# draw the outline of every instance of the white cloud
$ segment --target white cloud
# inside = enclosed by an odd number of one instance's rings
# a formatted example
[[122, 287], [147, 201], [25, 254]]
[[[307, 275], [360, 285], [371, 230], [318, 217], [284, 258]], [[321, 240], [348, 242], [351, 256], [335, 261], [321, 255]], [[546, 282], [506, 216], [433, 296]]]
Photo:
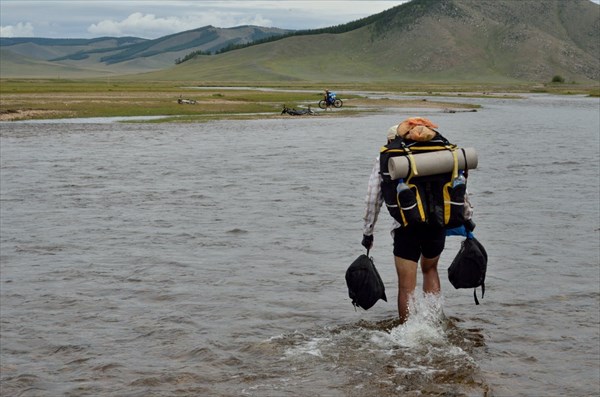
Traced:
[[219, 27], [229, 27], [243, 25], [248, 25], [271, 26], [273, 22], [264, 18], [260, 15], [249, 15], [245, 14], [235, 15], [231, 13], [215, 12], [213, 11], [200, 14], [181, 17], [172, 16], [166, 17], [158, 17], [153, 14], [146, 14], [139, 12], [132, 13], [126, 18], [120, 21], [109, 19], [90, 25], [87, 30], [90, 34], [97, 35], [119, 36], [128, 35], [147, 37], [154, 37], [199, 28], [208, 25], [213, 25]]
[[330, 0], [51, 0], [0, 0], [0, 21], [3, 36], [32, 35], [35, 26], [35, 35], [39, 37], [66, 38], [88, 38], [102, 36], [121, 36], [128, 35], [147, 38], [156, 38], [166, 35], [209, 25], [225, 28], [242, 25], [252, 25], [290, 29], [313, 29], [336, 25], [374, 14], [403, 3], [408, 0], [354, 0], [350, 1]]
[[32, 24], [28, 22], [24, 23], [20, 22], [15, 25], [0, 26], [0, 37], [6, 37], [8, 38], [13, 37], [34, 37], [34, 29]]

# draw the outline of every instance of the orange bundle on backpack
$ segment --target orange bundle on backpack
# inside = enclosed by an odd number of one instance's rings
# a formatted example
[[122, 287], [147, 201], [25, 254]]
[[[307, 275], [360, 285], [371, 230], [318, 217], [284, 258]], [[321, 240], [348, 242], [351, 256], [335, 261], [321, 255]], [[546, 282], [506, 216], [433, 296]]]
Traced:
[[426, 118], [420, 117], [413, 117], [405, 120], [397, 126], [397, 135], [406, 140], [410, 140], [422, 142], [428, 141], [435, 137], [436, 133], [433, 129], [438, 127], [438, 126]]

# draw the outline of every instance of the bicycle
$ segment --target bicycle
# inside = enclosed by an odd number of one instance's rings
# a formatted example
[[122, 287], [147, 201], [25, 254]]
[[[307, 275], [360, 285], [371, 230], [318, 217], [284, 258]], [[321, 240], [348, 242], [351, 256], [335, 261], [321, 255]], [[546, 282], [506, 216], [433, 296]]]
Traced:
[[332, 106], [336, 108], [339, 108], [343, 106], [343, 102], [341, 99], [337, 99], [334, 94], [327, 98], [328, 99], [323, 99], [319, 102], [318, 106], [322, 109], [326, 109], [328, 106]]

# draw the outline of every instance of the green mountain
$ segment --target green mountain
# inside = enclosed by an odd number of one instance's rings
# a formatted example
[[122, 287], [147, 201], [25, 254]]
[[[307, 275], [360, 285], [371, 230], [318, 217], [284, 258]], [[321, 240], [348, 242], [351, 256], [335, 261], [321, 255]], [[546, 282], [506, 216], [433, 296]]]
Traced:
[[200, 56], [170, 69], [146, 75], [145, 78], [206, 81], [322, 81], [335, 82], [444, 81], [500, 82], [535, 81], [548, 82], [557, 74], [569, 81], [594, 82], [600, 81], [600, 6], [588, 0], [414, 0], [386, 11], [352, 23], [350, 31], [339, 25], [335, 30], [339, 33], [296, 34], [291, 37], [214, 56]]
[[[48, 71], [48, 77], [56, 76], [56, 70], [48, 68], [48, 64], [92, 74], [128, 74], [128, 78], [209, 82], [274, 82], [278, 81], [337, 82], [409, 82], [413, 81], [450, 82], [547, 82], [557, 75], [569, 82], [598, 83], [600, 79], [600, 6], [589, 0], [413, 0], [383, 12], [346, 24], [318, 30], [292, 31], [248, 26], [228, 29], [215, 28], [210, 26], [153, 40], [130, 38], [100, 38], [88, 43], [74, 41], [67, 52], [59, 43], [34, 41], [8, 42], [0, 39], [0, 77], [39, 76]], [[257, 41], [262, 43], [217, 54], [219, 50]], [[189, 54], [196, 51], [209, 52], [214, 55], [198, 55], [188, 60]], [[175, 59], [187, 60], [174, 66]], [[279, 35], [276, 39], [266, 40], [272, 35]], [[28, 61], [28, 68], [18, 67]]]
[[[0, 38], [0, 77], [22, 77], [43, 75], [46, 68], [50, 65], [53, 72], [57, 69], [87, 71], [87, 75], [137, 73], [163, 69], [174, 65], [177, 59], [197, 51], [214, 53], [232, 45], [238, 45], [288, 33], [289, 30], [251, 26], [240, 26], [232, 28], [218, 28], [207, 26], [201, 28], [174, 34], [151, 40], [132, 37], [105, 37], [93, 39], [6, 38]], [[18, 65], [22, 64], [26, 59], [31, 67], [22, 71]], [[34, 71], [36, 62], [39, 62], [39, 70]]]
[[99, 77], [113, 74], [106, 71], [87, 68], [80, 68], [75, 66], [63, 65], [58, 63], [34, 59], [10, 52], [0, 47], [0, 77], [4, 78], [6, 77], [15, 76], [33, 78], [80, 78]]

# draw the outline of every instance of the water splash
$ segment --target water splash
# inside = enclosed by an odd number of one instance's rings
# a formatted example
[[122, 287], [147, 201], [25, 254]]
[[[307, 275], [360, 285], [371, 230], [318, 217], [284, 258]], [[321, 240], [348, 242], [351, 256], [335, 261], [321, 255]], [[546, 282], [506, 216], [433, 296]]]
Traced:
[[445, 317], [442, 310], [443, 304], [443, 296], [434, 294], [415, 294], [409, 303], [409, 317], [406, 322], [392, 329], [389, 334], [391, 339], [400, 346], [411, 348], [417, 348], [428, 344], [435, 345], [442, 345], [447, 343], [447, 339], [444, 326], [445, 322]]
[[270, 342], [280, 345], [281, 361], [287, 361], [294, 369], [294, 375], [286, 374], [288, 379], [298, 376], [309, 376], [316, 371], [327, 371], [335, 368], [335, 372], [342, 372], [349, 382], [341, 388], [349, 395], [360, 395], [362, 390], [377, 390], [377, 395], [392, 396], [399, 392], [409, 395], [437, 395], [451, 390], [459, 394], [472, 390], [485, 390], [486, 386], [478, 380], [478, 365], [469, 352], [473, 350], [465, 331], [456, 326], [453, 320], [446, 317], [443, 312], [443, 296], [428, 294], [416, 294], [410, 303], [410, 315], [407, 322], [399, 324], [397, 318], [384, 320], [373, 323], [363, 320], [357, 323], [328, 329], [314, 329], [273, 338]]

